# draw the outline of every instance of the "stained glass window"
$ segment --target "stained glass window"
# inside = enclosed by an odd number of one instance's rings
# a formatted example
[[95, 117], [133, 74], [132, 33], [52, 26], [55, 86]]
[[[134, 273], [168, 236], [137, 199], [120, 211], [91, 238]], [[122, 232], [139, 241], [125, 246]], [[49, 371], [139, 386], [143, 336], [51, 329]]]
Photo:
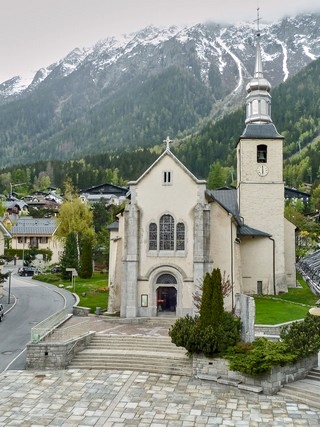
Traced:
[[160, 250], [174, 250], [174, 220], [172, 216], [167, 214], [163, 215], [160, 219]]
[[151, 223], [149, 226], [149, 250], [157, 250], [157, 224], [155, 223]]
[[180, 223], [182, 222], [178, 223], [177, 222], [176, 237], [176, 250], [184, 250], [185, 248], [185, 227], [184, 223]]

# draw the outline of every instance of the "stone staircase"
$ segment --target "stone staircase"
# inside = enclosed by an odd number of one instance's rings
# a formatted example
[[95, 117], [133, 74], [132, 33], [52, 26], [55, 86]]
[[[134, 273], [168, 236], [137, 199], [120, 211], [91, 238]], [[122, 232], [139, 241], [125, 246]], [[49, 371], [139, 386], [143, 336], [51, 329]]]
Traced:
[[192, 376], [192, 360], [186, 356], [186, 350], [175, 346], [171, 341], [170, 337], [165, 336], [135, 335], [116, 335], [112, 334], [96, 333], [88, 347], [82, 351], [76, 354], [68, 368], [87, 369], [124, 370], [143, 371], [157, 373], [174, 374], [188, 376]]
[[297, 400], [310, 406], [315, 408], [320, 409], [320, 367], [316, 368], [313, 368], [309, 373], [304, 379], [285, 385], [277, 394], [284, 397]]

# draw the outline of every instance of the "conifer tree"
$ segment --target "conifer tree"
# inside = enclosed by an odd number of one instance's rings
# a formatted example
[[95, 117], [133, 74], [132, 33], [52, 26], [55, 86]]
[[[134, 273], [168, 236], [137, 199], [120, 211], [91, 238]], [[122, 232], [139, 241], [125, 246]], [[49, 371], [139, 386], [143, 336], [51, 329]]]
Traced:
[[72, 232], [73, 233], [69, 233], [66, 239], [64, 250], [61, 260], [62, 273], [62, 277], [63, 279], [67, 279], [70, 277], [70, 273], [65, 270], [68, 268], [75, 268], [77, 271], [79, 266], [78, 263], [78, 251], [77, 238], [76, 233]]
[[221, 323], [224, 310], [223, 294], [222, 289], [222, 279], [220, 269], [216, 268], [218, 269], [214, 269], [211, 276], [212, 290], [211, 323], [212, 327], [217, 327]]
[[79, 276], [82, 278], [91, 278], [92, 276], [93, 271], [92, 262], [92, 241], [93, 240], [88, 237], [86, 237], [82, 239], [81, 245], [80, 266]]
[[200, 320], [201, 328], [204, 328], [210, 325], [211, 321], [212, 305], [212, 301], [213, 293], [211, 276], [208, 272], [205, 276], [203, 283], [202, 290], [202, 295], [200, 308], [199, 312], [200, 316]]

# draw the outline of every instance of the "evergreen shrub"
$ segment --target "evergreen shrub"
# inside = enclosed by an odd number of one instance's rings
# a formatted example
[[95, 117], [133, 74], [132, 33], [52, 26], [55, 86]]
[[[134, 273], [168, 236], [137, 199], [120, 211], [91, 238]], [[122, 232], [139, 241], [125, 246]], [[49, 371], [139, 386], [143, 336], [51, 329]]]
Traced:
[[280, 334], [281, 342], [273, 342], [269, 341], [265, 338], [257, 338], [251, 344], [239, 343], [233, 347], [229, 347], [224, 357], [229, 360], [230, 369], [236, 371], [254, 376], [264, 374], [271, 370], [273, 366], [282, 366], [294, 363], [309, 356], [317, 354], [320, 349], [320, 317], [314, 316], [307, 314], [304, 320], [299, 322], [294, 322], [283, 329]]
[[287, 346], [289, 352], [297, 354], [297, 358], [301, 359], [317, 353], [320, 349], [320, 317], [311, 315], [308, 313], [304, 320], [300, 322], [294, 322], [290, 325], [286, 326], [281, 332], [280, 336], [283, 342], [285, 342]]
[[287, 344], [283, 342], [274, 342], [270, 341], [265, 338], [258, 338], [251, 343], [240, 343], [231, 348], [229, 348], [227, 353], [223, 354], [225, 359], [229, 360], [229, 366], [231, 370], [236, 371], [253, 376], [258, 376], [266, 373], [271, 370], [272, 367], [277, 366], [282, 366], [296, 362], [297, 358], [296, 354], [288, 352]]
[[214, 269], [212, 274], [207, 273], [204, 279], [200, 307], [200, 316], [193, 317], [189, 315], [182, 318], [178, 319], [170, 329], [169, 334], [173, 343], [179, 346], [186, 348], [188, 354], [198, 354], [202, 353], [208, 357], [212, 357], [225, 351], [229, 346], [233, 346], [240, 341], [241, 324], [240, 319], [236, 318], [230, 313], [223, 310], [223, 298], [221, 274], [219, 269]]

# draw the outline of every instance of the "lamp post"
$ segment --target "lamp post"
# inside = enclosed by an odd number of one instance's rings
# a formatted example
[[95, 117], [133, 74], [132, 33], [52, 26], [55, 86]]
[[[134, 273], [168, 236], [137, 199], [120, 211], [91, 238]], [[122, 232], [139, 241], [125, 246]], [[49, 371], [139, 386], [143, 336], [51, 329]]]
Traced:
[[25, 249], [25, 218], [23, 221], [23, 247], [22, 262], [22, 268], [24, 265]]
[[11, 270], [8, 270], [9, 276], [9, 281], [8, 296], [8, 304], [10, 304], [11, 288], [11, 277], [13, 270], [9, 269]]

